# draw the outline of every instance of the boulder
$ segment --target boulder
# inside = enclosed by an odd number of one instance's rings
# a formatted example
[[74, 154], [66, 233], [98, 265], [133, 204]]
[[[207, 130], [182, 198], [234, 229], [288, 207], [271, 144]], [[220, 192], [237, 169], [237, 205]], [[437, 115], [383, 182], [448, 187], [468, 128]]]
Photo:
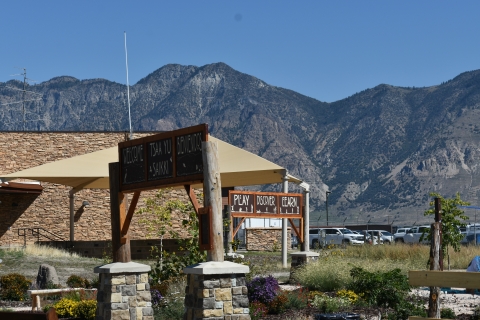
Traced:
[[47, 288], [48, 284], [50, 283], [54, 285], [58, 285], [59, 284], [59, 280], [56, 271], [54, 267], [47, 264], [41, 264], [39, 268], [38, 273], [36, 280], [36, 284], [38, 288], [43, 289]]

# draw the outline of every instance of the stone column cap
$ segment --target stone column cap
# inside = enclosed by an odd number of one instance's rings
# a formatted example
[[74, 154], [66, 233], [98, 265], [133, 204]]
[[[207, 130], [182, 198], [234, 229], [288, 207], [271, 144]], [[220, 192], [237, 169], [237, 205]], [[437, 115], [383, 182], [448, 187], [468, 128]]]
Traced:
[[314, 257], [318, 257], [319, 255], [319, 253], [310, 251], [300, 251], [302, 252], [298, 252], [290, 253], [291, 256], [297, 256]]
[[152, 269], [150, 266], [134, 262], [129, 262], [125, 263], [119, 262], [115, 262], [117, 263], [113, 263], [95, 267], [94, 269], [94, 273], [106, 273], [110, 274], [123, 273], [141, 273], [148, 272]]
[[219, 262], [217, 261], [211, 261], [207, 262], [204, 262], [185, 267], [183, 270], [185, 274], [197, 274], [201, 275], [214, 274], [242, 274], [249, 273], [249, 267], [245, 265], [235, 263], [228, 261]]

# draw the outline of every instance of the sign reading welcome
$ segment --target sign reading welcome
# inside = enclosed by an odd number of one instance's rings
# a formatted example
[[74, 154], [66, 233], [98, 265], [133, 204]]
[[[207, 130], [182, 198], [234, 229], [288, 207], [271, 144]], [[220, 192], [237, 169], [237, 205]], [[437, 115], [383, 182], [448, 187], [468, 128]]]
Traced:
[[207, 124], [204, 124], [167, 132], [119, 143], [120, 179], [120, 189], [123, 191], [133, 191], [133, 190], [172, 186], [200, 182], [203, 178], [202, 141], [207, 141], [208, 137], [208, 128]]
[[299, 218], [302, 216], [303, 194], [287, 193], [250, 192], [244, 191], [229, 191], [229, 204], [232, 216], [259, 217], [272, 217], [274, 216], [278, 218]]

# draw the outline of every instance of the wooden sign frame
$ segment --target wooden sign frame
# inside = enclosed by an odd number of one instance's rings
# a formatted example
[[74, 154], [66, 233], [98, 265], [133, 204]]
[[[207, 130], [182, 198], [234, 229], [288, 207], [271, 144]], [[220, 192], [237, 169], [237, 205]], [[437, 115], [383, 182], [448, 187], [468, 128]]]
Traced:
[[228, 198], [228, 204], [231, 209], [232, 207], [232, 195], [236, 194], [243, 195], [252, 195], [254, 199], [257, 195], [260, 196], [267, 197], [271, 196], [277, 199], [276, 203], [280, 203], [279, 198], [282, 197], [294, 197], [299, 198], [299, 214], [292, 214], [280, 213], [281, 207], [278, 205], [275, 213], [257, 213], [257, 205], [256, 201], [253, 201], [253, 212], [243, 212], [231, 210], [231, 216], [234, 217], [264, 218], [278, 218], [299, 219], [303, 219], [303, 194], [293, 193], [285, 193], [263, 192], [242, 191], [230, 190]]
[[199, 248], [202, 250], [213, 250], [213, 237], [212, 214], [212, 209], [210, 206], [208, 207], [199, 208], [198, 212], [199, 230]]
[[[304, 217], [303, 194], [293, 193], [258, 192], [229, 190], [228, 203], [231, 213], [231, 222], [233, 226], [233, 218], [242, 218], [240, 222], [232, 233], [232, 241], [246, 218], [273, 218], [278, 219], [280, 218], [289, 220], [291, 226], [301, 242], [304, 243], [304, 224], [303, 226]], [[270, 196], [276, 197], [277, 201], [276, 203], [280, 203], [279, 200], [280, 197], [295, 197], [299, 198], [299, 214], [290, 214], [280, 213], [280, 206], [277, 206], [276, 213], [256, 213], [257, 209], [256, 201], [252, 202], [253, 209], [249, 210], [254, 212], [240, 212], [232, 210], [232, 194], [241, 195], [252, 195], [254, 200], [256, 195], [265, 196], [269, 197]], [[300, 228], [296, 227], [292, 219], [300, 219]]]
[[[120, 192], [131, 192], [194, 184], [203, 183], [203, 161], [197, 164], [193, 173], [187, 170], [193, 171], [187, 165], [183, 164], [185, 168], [180, 168], [176, 165], [179, 160], [177, 145], [185, 145], [187, 151], [191, 151], [190, 146], [195, 147], [195, 157], [202, 159], [201, 153], [198, 149], [199, 142], [201, 147], [201, 142], [208, 141], [208, 124], [201, 124], [196, 126], [165, 132], [142, 138], [127, 141], [119, 143], [118, 146], [120, 169]], [[161, 146], [159, 154], [164, 157], [161, 159], [171, 163], [155, 163], [152, 153], [155, 145], [161, 145], [168, 144], [168, 155], [161, 155]], [[162, 177], [153, 177], [151, 173], [152, 168], [161, 173]], [[188, 137], [189, 141], [183, 144], [183, 137]], [[126, 181], [131, 177], [132, 181]], [[129, 175], [130, 171], [135, 173]], [[188, 156], [188, 154], [182, 156]]]

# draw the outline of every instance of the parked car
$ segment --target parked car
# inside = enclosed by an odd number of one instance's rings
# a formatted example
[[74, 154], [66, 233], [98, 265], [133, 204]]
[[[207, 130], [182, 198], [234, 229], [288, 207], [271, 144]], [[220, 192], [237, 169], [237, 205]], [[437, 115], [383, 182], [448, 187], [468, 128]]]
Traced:
[[480, 242], [479, 240], [480, 230], [480, 224], [469, 224], [464, 227], [460, 227], [460, 230], [463, 236], [464, 236], [462, 240], [461, 241], [462, 244], [475, 244], [475, 238], [477, 238], [477, 242], [476, 240], [477, 246]]
[[337, 244], [335, 245], [344, 244], [364, 244], [363, 237], [364, 236], [356, 234], [349, 229], [343, 228], [313, 228], [309, 230], [309, 239], [311, 247], [314, 248], [317, 246], [321, 246], [322, 247], [329, 244]]
[[394, 241], [394, 235], [389, 232], [385, 230], [371, 230], [373, 231], [377, 231], [380, 233], [380, 237], [383, 241], [384, 244], [392, 244]]
[[380, 232], [373, 230], [362, 230], [360, 232], [365, 239], [367, 244], [377, 245], [378, 244], [382, 244], [384, 243], [382, 238]]
[[407, 231], [411, 229], [408, 227], [401, 227], [403, 228], [398, 228], [394, 235], [394, 241], [397, 242], [404, 242], [404, 240], [403, 238], [407, 232]]
[[[426, 225], [422, 226], [417, 226], [410, 228], [407, 232], [403, 237], [404, 243], [411, 243], [411, 244], [415, 243], [419, 243], [421, 237], [424, 232], [426, 233], [429, 231], [430, 227], [429, 225]], [[421, 242], [425, 244], [429, 243], [429, 239], [425, 239]]]

